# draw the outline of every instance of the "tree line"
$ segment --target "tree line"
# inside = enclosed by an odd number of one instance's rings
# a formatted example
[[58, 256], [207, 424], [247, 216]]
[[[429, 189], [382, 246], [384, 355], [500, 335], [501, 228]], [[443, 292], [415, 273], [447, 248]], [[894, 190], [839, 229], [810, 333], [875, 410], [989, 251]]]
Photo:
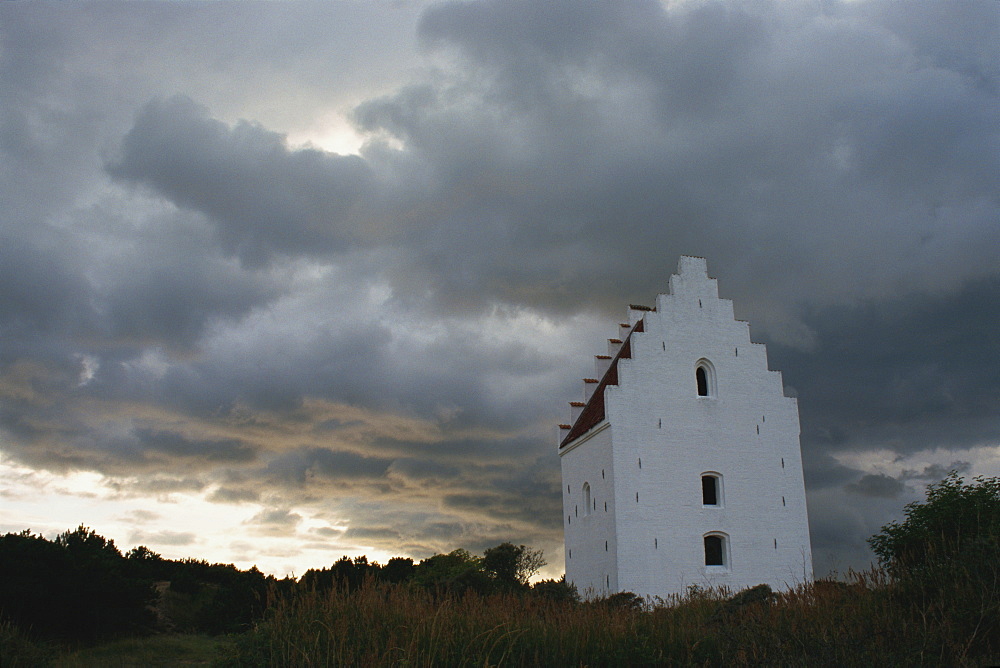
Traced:
[[305, 592], [354, 591], [369, 581], [418, 587], [438, 592], [490, 594], [504, 592], [519, 592], [573, 599], [576, 591], [559, 581], [544, 581], [531, 586], [528, 581], [545, 563], [541, 551], [507, 542], [486, 550], [481, 557], [460, 549], [416, 562], [411, 558], [395, 557], [383, 565], [363, 557], [342, 557], [328, 568], [310, 569], [299, 578], [266, 576], [255, 567], [243, 571], [230, 564], [211, 563], [196, 559], [169, 560], [141, 545], [123, 554], [111, 540], [82, 525], [51, 540], [27, 530], [0, 535], [0, 611], [0, 622], [12, 624], [38, 638], [88, 642], [114, 637], [146, 633], [154, 629], [213, 634], [240, 632], [250, 627], [276, 598]]

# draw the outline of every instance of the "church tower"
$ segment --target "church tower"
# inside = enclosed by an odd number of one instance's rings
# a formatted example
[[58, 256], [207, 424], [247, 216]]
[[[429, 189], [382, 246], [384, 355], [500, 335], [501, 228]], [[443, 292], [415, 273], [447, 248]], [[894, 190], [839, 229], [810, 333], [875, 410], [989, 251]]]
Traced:
[[765, 345], [751, 342], [748, 322], [734, 320], [732, 301], [719, 298], [716, 280], [708, 277], [705, 259], [683, 256], [669, 283], [669, 294], [659, 294], [653, 307], [631, 306], [616, 338], [609, 339], [607, 355], [597, 355], [595, 378], [584, 379], [583, 401], [571, 402], [572, 423], [560, 425], [559, 452], [561, 463], [567, 579], [587, 598], [622, 591], [661, 597], [684, 592], [690, 585], [739, 589], [763, 583], [782, 590], [812, 578], [812, 561], [800, 449], [797, 401], [784, 395], [780, 372], [768, 370]]

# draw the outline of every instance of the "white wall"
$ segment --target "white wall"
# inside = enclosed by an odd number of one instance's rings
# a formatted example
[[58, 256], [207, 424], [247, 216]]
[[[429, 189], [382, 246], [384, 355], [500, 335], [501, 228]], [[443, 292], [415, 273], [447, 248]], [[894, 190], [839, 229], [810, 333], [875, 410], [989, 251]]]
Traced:
[[[609, 424], [605, 422], [565, 448], [561, 458], [566, 570], [567, 581], [575, 584], [581, 593], [592, 597], [618, 590], [617, 560], [617, 546], [615, 534], [614, 469], [611, 455], [612, 432]], [[591, 507], [589, 515], [583, 511], [583, 483], [589, 483], [591, 487]]]

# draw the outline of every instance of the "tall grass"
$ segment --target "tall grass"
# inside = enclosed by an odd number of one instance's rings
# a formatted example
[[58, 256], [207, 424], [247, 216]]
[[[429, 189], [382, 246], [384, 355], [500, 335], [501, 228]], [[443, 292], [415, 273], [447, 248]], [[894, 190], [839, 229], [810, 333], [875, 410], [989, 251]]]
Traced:
[[817, 582], [786, 593], [731, 597], [720, 591], [693, 591], [687, 595], [634, 608], [609, 601], [586, 603], [556, 602], [524, 595], [438, 595], [418, 588], [370, 583], [353, 592], [310, 593], [275, 602], [267, 620], [239, 640], [225, 666], [487, 666], [806, 665], [813, 666], [982, 664], [996, 645], [968, 643], [968, 637], [956, 636], [947, 614], [928, 615], [923, 603], [900, 595], [880, 573], [853, 574], [847, 582]]
[[48, 664], [56, 654], [55, 650], [52, 646], [36, 642], [15, 625], [4, 619], [0, 619], [0, 668], [31, 668]]

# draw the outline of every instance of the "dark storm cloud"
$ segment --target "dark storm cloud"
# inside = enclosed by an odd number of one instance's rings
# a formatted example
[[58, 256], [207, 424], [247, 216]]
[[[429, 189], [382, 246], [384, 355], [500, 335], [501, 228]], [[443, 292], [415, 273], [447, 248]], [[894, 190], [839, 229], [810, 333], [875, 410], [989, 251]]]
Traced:
[[244, 522], [254, 533], [264, 536], [280, 536], [287, 535], [295, 529], [302, 521], [302, 516], [286, 508], [267, 508]]
[[882, 474], [866, 474], [860, 478], [857, 482], [847, 485], [846, 488], [849, 492], [871, 497], [896, 498], [904, 491], [905, 485], [900, 481], [893, 477]]
[[797, 387], [803, 430], [802, 439], [807, 456], [834, 449], [888, 448], [903, 455], [928, 448], [964, 448], [1000, 442], [1000, 340], [995, 333], [1000, 330], [1000, 275], [969, 283], [962, 291], [932, 298], [908, 296], [850, 306], [819, 309], [803, 318], [816, 333], [816, 345], [808, 352], [769, 344], [771, 368], [782, 369], [784, 381]]
[[248, 444], [235, 439], [230, 439], [215, 441], [191, 440], [178, 433], [166, 431], [159, 431], [148, 429], [138, 429], [135, 435], [142, 444], [144, 450], [150, 450], [162, 453], [172, 457], [195, 457], [212, 462], [247, 462], [255, 459], [256, 448]]
[[238, 489], [227, 487], [221, 487], [212, 492], [209, 498], [212, 502], [231, 503], [253, 502], [258, 500], [260, 495], [258, 491], [246, 489]]
[[[792, 340], [808, 341], [808, 332], [780, 330], [792, 304], [805, 300], [831, 301], [883, 294], [903, 278], [918, 290], [955, 286], [993, 263], [985, 249], [997, 242], [997, 107], [981, 79], [996, 74], [981, 67], [973, 78], [963, 58], [923, 62], [925, 40], [910, 39], [906, 22], [879, 24], [879, 5], [834, 6], [824, 15], [804, 6], [693, 4], [667, 10], [655, 2], [621, 4], [480, 2], [444, 4], [427, 12], [421, 25], [425, 42], [446, 50], [457, 64], [443, 75], [357, 107], [357, 122], [374, 137], [363, 159], [286, 148], [279, 135], [247, 122], [226, 126], [185, 98], [151, 102], [140, 114], [111, 173], [147, 184], [177, 203], [209, 214], [227, 251], [254, 266], [278, 254], [313, 254], [383, 246], [377, 271], [389, 273], [397, 293], [456, 307], [481, 309], [499, 301], [558, 310], [613, 304], [660, 289], [668, 258], [682, 251], [708, 255], [741, 297], [748, 296], [755, 320]], [[382, 132], [403, 142], [398, 152], [378, 143]], [[877, 255], [904, 275], [889, 273], [869, 260]], [[977, 30], [983, 49], [996, 48]]]
[[411, 480], [428, 481], [433, 481], [453, 477], [459, 473], [459, 468], [455, 465], [439, 461], [412, 458], [394, 460], [390, 468], [391, 472], [405, 477]]
[[81, 336], [93, 331], [96, 324], [96, 315], [90, 306], [91, 292], [80, 275], [74, 274], [71, 261], [60, 252], [46, 252], [23, 240], [0, 233], [0, 330], [5, 344], [0, 349], [0, 363], [10, 363], [18, 359], [32, 358], [47, 360], [65, 353], [65, 343], [59, 340], [61, 336], [70, 335]]
[[968, 472], [971, 466], [970, 462], [956, 460], [947, 465], [934, 464], [924, 467], [923, 471], [909, 470], [904, 470], [900, 478], [905, 481], [920, 480], [931, 483], [935, 483], [946, 477], [949, 473], [954, 472], [960, 474]]
[[[828, 452], [815, 450], [808, 453], [803, 462], [805, 482], [807, 489], [822, 489], [830, 487], [840, 487], [849, 482], [857, 479], [862, 471], [845, 466], [832, 457]], [[800, 417], [801, 419], [802, 406], [800, 402]]]
[[[194, 477], [181, 477], [166, 475], [155, 475], [145, 476], [140, 480], [126, 480], [126, 482], [120, 482], [113, 479], [105, 483], [109, 488], [122, 493], [141, 496], [154, 495], [167, 495], [178, 492], [185, 493], [200, 492], [206, 487], [204, 481]], [[87, 466], [80, 466], [84, 470], [97, 467]]]
[[167, 252], [167, 248], [160, 246], [157, 253], [138, 266], [129, 262], [116, 262], [108, 268], [108, 285], [101, 296], [105, 320], [111, 335], [122, 343], [143, 346], [159, 344], [173, 350], [190, 350], [201, 338], [208, 326], [219, 321], [238, 320], [253, 308], [267, 303], [277, 296], [280, 289], [270, 277], [249, 273], [218, 259], [206, 256], [201, 249], [186, 253], [179, 247], [176, 253]]
[[[796, 3], [691, 3], [666, 10], [658, 3], [497, 2], [445, 3], [425, 13], [421, 34], [455, 63], [450, 76], [365, 103], [355, 112], [362, 129], [397, 136], [406, 148], [395, 164], [397, 178], [422, 185], [421, 193], [404, 200], [408, 252], [393, 271], [400, 289], [428, 286], [444, 302], [466, 306], [485, 297], [557, 309], [620, 303], [623, 294], [639, 297], [661, 289], [669, 260], [682, 251], [711, 257], [717, 273], [750, 302], [759, 323], [777, 325], [788, 316], [786, 302], [848, 299], [885, 293], [906, 279], [916, 291], [952, 286], [993, 267], [998, 234], [998, 104], [983, 80], [996, 81], [996, 68], [969, 69], [995, 50], [996, 14], [982, 5], [961, 5], [984, 24], [971, 33], [978, 49], [963, 48], [949, 59], [926, 57], [942, 49], [910, 35], [916, 21], [897, 21], [899, 11], [883, 4], [814, 6]], [[954, 29], [976, 19], [931, 13]]]
[[392, 542], [397, 543], [401, 537], [398, 531], [392, 528], [368, 526], [370, 527], [352, 527], [348, 528], [344, 535], [349, 539], [358, 540], [386, 540]]
[[151, 101], [139, 112], [135, 124], [124, 139], [121, 158], [107, 167], [110, 174], [119, 179], [147, 185], [179, 205], [200, 211], [216, 220], [219, 240], [226, 252], [240, 258], [247, 266], [259, 266], [268, 262], [274, 253], [299, 256], [345, 249], [364, 233], [364, 220], [353, 215], [372, 190], [372, 176], [364, 160], [354, 156], [339, 156], [312, 149], [289, 151], [281, 135], [244, 121], [231, 128], [216, 120], [187, 97]]
[[277, 479], [299, 485], [306, 483], [308, 479], [315, 477], [336, 480], [341, 480], [383, 478], [392, 460], [376, 457], [367, 457], [353, 453], [321, 448], [309, 448], [286, 453], [274, 459], [268, 464], [267, 473]]

